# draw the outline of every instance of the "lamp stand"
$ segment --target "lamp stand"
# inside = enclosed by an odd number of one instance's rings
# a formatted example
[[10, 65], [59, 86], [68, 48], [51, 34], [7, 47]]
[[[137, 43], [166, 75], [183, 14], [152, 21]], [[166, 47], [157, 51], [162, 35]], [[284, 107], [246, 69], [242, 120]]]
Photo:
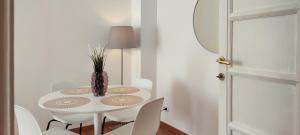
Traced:
[[121, 48], [121, 85], [125, 84], [123, 82], [123, 64], [124, 60], [123, 51], [125, 49]]

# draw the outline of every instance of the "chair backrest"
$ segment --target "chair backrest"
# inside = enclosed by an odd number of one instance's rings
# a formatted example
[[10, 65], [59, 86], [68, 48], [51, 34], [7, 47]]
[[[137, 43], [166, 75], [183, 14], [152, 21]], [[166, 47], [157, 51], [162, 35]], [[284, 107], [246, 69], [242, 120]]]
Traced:
[[142, 106], [138, 114], [132, 130], [132, 134], [130, 135], [156, 135], [157, 132], [159, 128], [160, 123], [161, 111], [162, 106], [164, 99], [165, 98], [160, 98], [158, 99], [152, 100]]
[[131, 85], [135, 87], [151, 91], [153, 86], [152, 81], [147, 79], [137, 79], [133, 80]]
[[74, 82], [72, 81], [61, 81], [63, 82], [58, 82], [52, 83], [52, 89], [51, 87], [52, 92], [64, 89], [71, 88], [75, 88], [79, 86]]
[[19, 135], [42, 135], [41, 129], [40, 128], [36, 120], [33, 115], [32, 115], [30, 111], [26, 110], [26, 109], [16, 105], [14, 107], [16, 119], [19, 133]]

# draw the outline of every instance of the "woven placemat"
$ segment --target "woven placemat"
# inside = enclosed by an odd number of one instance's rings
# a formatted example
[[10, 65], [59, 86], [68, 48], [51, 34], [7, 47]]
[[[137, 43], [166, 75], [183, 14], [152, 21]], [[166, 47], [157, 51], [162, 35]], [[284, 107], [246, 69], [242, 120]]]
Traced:
[[61, 98], [50, 100], [48, 101], [43, 104], [45, 107], [58, 109], [71, 108], [81, 106], [87, 104], [91, 101], [89, 98], [81, 97], [63, 97], [65, 98]]
[[70, 89], [65, 89], [61, 91], [62, 94], [69, 95], [75, 95], [88, 94], [92, 92], [91, 89], [92, 88], [74, 88]]
[[140, 91], [140, 89], [133, 87], [112, 87], [114, 88], [109, 88], [108, 93], [111, 94], [130, 94], [135, 93]]
[[143, 100], [143, 98], [138, 96], [130, 95], [115, 95], [117, 96], [113, 96], [102, 99], [101, 102], [106, 105], [113, 106], [125, 106], [134, 105], [142, 102]]

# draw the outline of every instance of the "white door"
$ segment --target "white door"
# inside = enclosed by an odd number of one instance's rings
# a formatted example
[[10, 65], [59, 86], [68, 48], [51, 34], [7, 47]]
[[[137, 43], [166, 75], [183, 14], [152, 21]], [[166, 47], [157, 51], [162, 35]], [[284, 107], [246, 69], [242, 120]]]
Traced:
[[299, 2], [295, 0], [220, 0], [220, 56], [224, 56], [228, 62], [226, 66], [226, 61], [220, 61], [220, 73], [224, 73], [225, 80], [220, 80], [221, 88], [219, 104], [219, 135], [300, 135], [299, 128], [300, 115], [299, 88], [300, 65], [299, 44]]

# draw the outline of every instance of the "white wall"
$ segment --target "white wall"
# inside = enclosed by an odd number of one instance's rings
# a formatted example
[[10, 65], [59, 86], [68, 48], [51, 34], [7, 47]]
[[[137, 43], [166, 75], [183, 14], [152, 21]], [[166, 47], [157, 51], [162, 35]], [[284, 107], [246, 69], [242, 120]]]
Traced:
[[[52, 81], [73, 80], [83, 84], [89, 84], [91, 72], [93, 68], [90, 60], [88, 56], [88, 50], [87, 45], [92, 44], [105, 43], [110, 25], [130, 25], [131, 13], [131, 9], [130, 0], [50, 0], [16, 0], [15, 3], [15, 103], [29, 109], [33, 112], [42, 128], [44, 129], [50, 117], [49, 113], [39, 108], [37, 104], [39, 98], [44, 95], [50, 92], [50, 86]], [[109, 74], [111, 84], [120, 84], [120, 52], [114, 49], [109, 55], [106, 70]], [[125, 52], [125, 62], [130, 61], [130, 53]], [[125, 82], [128, 82], [128, 78], [132, 78], [127, 73], [125, 77]], [[125, 66], [125, 72], [130, 73], [129, 66]]]
[[156, 15], [157, 9], [157, 0], [141, 0], [141, 51], [141, 74], [142, 78], [146, 78], [152, 80], [153, 82], [153, 86], [152, 97], [156, 97], [157, 96], [156, 91], [156, 72], [157, 57], [156, 59], [157, 53], [157, 24], [157, 13]]
[[218, 72], [218, 66], [216, 62], [217, 55], [206, 50], [198, 43], [193, 31], [193, 10], [197, 0], [159, 0], [157, 3], [158, 40], [157, 59], [157, 88], [158, 96], [165, 96], [165, 105], [169, 106], [170, 112], [164, 112], [162, 120], [187, 133], [193, 135], [218, 135], [218, 79], [215, 77]]
[[131, 49], [131, 68], [130, 66], [131, 72], [131, 80], [138, 79], [136, 78], [141, 78], [141, 52], [140, 45], [141, 47], [140, 41], [140, 37], [141, 19], [141, 0], [131, 0], [131, 25], [134, 27], [136, 36], [137, 38], [137, 42], [139, 46], [140, 47]]

